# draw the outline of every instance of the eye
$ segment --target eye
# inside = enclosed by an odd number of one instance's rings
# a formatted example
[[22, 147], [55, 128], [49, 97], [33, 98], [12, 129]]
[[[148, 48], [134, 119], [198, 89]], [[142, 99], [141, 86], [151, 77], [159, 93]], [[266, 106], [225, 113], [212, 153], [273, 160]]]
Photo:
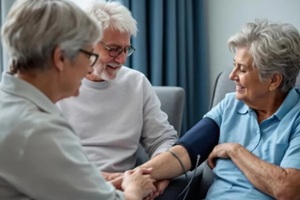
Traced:
[[246, 67], [242, 65], [240, 65], [239, 70], [242, 72], [246, 72]]
[[117, 47], [110, 47], [110, 51], [117, 52], [121, 49]]

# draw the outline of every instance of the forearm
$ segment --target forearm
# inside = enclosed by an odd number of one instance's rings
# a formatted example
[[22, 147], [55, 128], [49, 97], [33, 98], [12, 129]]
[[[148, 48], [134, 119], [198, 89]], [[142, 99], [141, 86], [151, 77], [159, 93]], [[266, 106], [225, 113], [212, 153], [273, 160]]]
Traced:
[[[145, 168], [152, 168], [151, 177], [157, 180], [161, 180], [170, 179], [180, 175], [184, 173], [183, 169], [181, 165], [174, 155], [173, 155], [169, 152], [165, 152], [156, 156], [147, 162], [140, 166], [140, 167]], [[191, 162], [188, 153], [185, 148], [180, 145], [177, 145], [169, 149], [173, 152], [173, 153], [177, 155], [185, 169], [185, 171], [188, 171], [191, 167]]]
[[289, 169], [285, 169], [275, 165], [266, 162], [260, 159], [251, 153], [246, 149], [240, 145], [236, 145], [229, 153], [230, 158], [236, 165], [245, 175], [250, 182], [257, 188], [261, 191], [277, 199], [292, 199], [299, 198], [300, 193], [298, 184], [300, 176], [298, 170]]

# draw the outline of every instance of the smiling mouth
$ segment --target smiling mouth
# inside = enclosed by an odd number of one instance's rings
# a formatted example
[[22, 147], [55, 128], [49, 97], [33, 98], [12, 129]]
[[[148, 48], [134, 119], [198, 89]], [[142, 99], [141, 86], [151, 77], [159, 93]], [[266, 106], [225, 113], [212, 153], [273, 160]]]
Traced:
[[240, 85], [236, 85], [236, 90], [240, 90], [244, 89], [244, 87]]
[[107, 65], [107, 67], [114, 69], [120, 68], [118, 67], [120, 66], [115, 66]]

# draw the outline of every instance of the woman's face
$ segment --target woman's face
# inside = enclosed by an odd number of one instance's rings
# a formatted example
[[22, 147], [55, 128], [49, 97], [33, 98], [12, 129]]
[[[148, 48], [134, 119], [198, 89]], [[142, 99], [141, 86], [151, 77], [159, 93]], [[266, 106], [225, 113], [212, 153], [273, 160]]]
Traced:
[[234, 60], [234, 67], [229, 77], [229, 78], [235, 82], [236, 88], [236, 98], [245, 102], [248, 106], [255, 105], [262, 100], [263, 102], [270, 91], [269, 88], [271, 79], [268, 79], [262, 82], [259, 78], [259, 74], [258, 70], [252, 67], [253, 58], [249, 51], [247, 47], [238, 48], [235, 55]]
[[[90, 57], [88, 54], [81, 51], [79, 51], [76, 58], [73, 60], [69, 62], [65, 69], [64, 76], [65, 83], [64, 84], [63, 83], [65, 92], [68, 93], [66, 96], [78, 96], [79, 94], [79, 88], [81, 84], [82, 79], [89, 73], [92, 72]], [[93, 53], [93, 46], [91, 45], [86, 47], [82, 48], [84, 51]]]

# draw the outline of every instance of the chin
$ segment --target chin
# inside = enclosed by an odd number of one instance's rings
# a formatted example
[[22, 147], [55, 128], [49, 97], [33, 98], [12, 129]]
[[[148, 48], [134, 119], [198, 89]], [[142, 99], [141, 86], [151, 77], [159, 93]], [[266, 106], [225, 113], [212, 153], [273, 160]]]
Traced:
[[101, 73], [101, 78], [106, 81], [110, 81], [115, 79], [117, 75], [117, 73], [112, 74], [104, 73], [102, 75]]
[[241, 100], [243, 100], [243, 95], [236, 93], [236, 99]]
[[76, 89], [76, 90], [73, 94], [72, 96], [76, 97], [80, 94], [79, 89], [80, 88]]

